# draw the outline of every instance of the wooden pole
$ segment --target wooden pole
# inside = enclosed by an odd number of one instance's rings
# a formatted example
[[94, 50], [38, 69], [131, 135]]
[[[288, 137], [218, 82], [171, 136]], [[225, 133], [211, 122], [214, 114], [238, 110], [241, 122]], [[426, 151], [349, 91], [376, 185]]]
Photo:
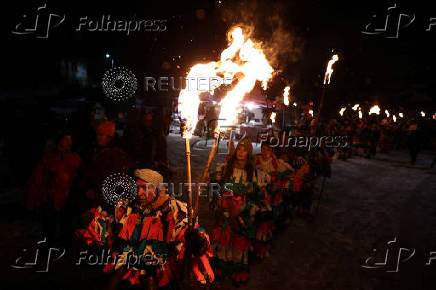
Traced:
[[191, 169], [190, 154], [191, 156], [190, 147], [190, 140], [189, 138], [185, 138], [185, 146], [186, 156], [187, 172], [188, 192], [188, 200], [187, 204], [188, 214], [188, 225], [191, 229], [193, 225], [192, 222], [192, 186], [191, 181], [192, 183], [191, 174]]
[[316, 128], [318, 128], [320, 122], [322, 110], [324, 102], [326, 91], [326, 85], [323, 85], [323, 87], [321, 95], [320, 101], [316, 118], [315, 122], [316, 124]]
[[[207, 163], [200, 180], [201, 183], [205, 183], [208, 180], [209, 176], [210, 167], [215, 156], [218, 148], [219, 141], [219, 137], [218, 128], [214, 133], [214, 142], [210, 151]], [[194, 217], [195, 220], [198, 215], [199, 209], [199, 197], [202, 192], [198, 192], [195, 197], [194, 210], [193, 219]]]

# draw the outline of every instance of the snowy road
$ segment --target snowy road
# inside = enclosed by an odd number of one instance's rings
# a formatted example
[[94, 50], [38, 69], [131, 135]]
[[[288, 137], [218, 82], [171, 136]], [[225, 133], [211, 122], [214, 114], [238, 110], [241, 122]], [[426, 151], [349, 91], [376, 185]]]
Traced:
[[[242, 288], [253, 289], [436, 289], [436, 253], [430, 254], [436, 250], [436, 169], [430, 170], [431, 155], [419, 155], [416, 167], [409, 166], [407, 153], [401, 152], [393, 152], [389, 154], [380, 154], [371, 160], [355, 157], [346, 161], [335, 160], [332, 167], [332, 178], [327, 181], [323, 199], [318, 214], [312, 224], [297, 218], [286, 231], [278, 234], [274, 237], [272, 257], [251, 267], [251, 278], [248, 284]], [[174, 136], [169, 138], [169, 154], [172, 166], [182, 169], [184, 165], [184, 143], [180, 138]], [[193, 150], [193, 154], [200, 155], [193, 157], [193, 182], [197, 182], [207, 160], [208, 150]], [[206, 200], [202, 199], [200, 215], [200, 223], [210, 229], [212, 222]], [[386, 265], [373, 269], [367, 269], [362, 266], [383, 262], [389, 241], [393, 241], [389, 247], [389, 253]], [[220, 290], [232, 287], [230, 281], [225, 280], [214, 286]], [[399, 266], [396, 272], [400, 247], [404, 248], [401, 253]], [[432, 264], [426, 265], [432, 254], [435, 258]], [[225, 155], [220, 154], [217, 159], [222, 162]], [[401, 262], [410, 256], [415, 249], [414, 254], [407, 261]], [[225, 152], [225, 144], [222, 144], [221, 152]], [[373, 261], [364, 262], [370, 257], [374, 257]], [[177, 177], [183, 179], [183, 174]], [[254, 146], [255, 151], [260, 149]]]

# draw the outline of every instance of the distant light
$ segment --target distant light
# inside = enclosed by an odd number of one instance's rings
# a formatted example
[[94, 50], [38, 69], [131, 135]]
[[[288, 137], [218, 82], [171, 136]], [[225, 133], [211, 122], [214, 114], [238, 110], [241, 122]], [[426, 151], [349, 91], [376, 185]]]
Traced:
[[393, 116], [393, 121], [396, 122], [397, 120], [396, 116], [394, 114]]
[[309, 110], [308, 113], [311, 114], [312, 118], [313, 116], [313, 110]]
[[400, 113], [398, 114], [400, 118], [403, 118], [404, 117], [403, 113]]
[[359, 105], [360, 104], [356, 104], [351, 108], [355, 111], [358, 109]]
[[389, 119], [390, 114], [389, 114], [388, 110], [385, 110], [385, 113]]
[[249, 110], [253, 110], [256, 106], [254, 103], [250, 102], [246, 104], [246, 106]]
[[105, 57], [108, 58], [110, 58], [110, 54], [106, 53]]
[[295, 101], [293, 104], [296, 108], [297, 104]]
[[421, 111], [421, 116], [424, 117], [425, 117], [425, 112]]
[[346, 109], [346, 107], [342, 108], [341, 108], [339, 112], [340, 115], [343, 116], [343, 114]]
[[274, 112], [273, 111], [270, 117], [270, 118], [273, 124], [274, 122], [275, 124], [276, 113]]
[[378, 105], [374, 105], [374, 106], [370, 108], [369, 115], [374, 114], [375, 114], [379, 115], [380, 113], [380, 109]]
[[358, 115], [361, 120], [363, 116], [361, 109], [360, 111], [360, 109], [359, 107]]

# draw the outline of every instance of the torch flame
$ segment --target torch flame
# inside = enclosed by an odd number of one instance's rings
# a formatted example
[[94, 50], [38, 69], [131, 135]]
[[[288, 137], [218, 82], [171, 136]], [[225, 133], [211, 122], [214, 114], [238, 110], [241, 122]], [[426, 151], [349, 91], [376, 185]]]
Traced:
[[390, 114], [387, 109], [386, 111], [385, 109], [385, 113], [388, 118], [389, 118]]
[[400, 118], [403, 118], [404, 116], [404, 114], [402, 113], [400, 113], [398, 114]]
[[369, 115], [374, 114], [375, 114], [379, 115], [380, 113], [380, 109], [378, 105], [374, 105], [376, 106], [371, 107], [369, 113]]
[[363, 115], [361, 110], [359, 107], [359, 110], [358, 115], [361, 120], [363, 116]]
[[[263, 89], [267, 89], [267, 83], [272, 77], [273, 69], [269, 63], [259, 45], [254, 43], [251, 39], [246, 39], [240, 27], [236, 27], [230, 31], [230, 44], [221, 54], [220, 61], [194, 65], [190, 70], [188, 74], [186, 88], [182, 90], [179, 95], [179, 105], [178, 110], [181, 118], [185, 123], [185, 130], [183, 133], [183, 138], [191, 138], [198, 120], [198, 109], [200, 102], [200, 93], [207, 92], [213, 93], [213, 89], [215, 89], [222, 84], [231, 84], [236, 74], [238, 74], [238, 83], [227, 94], [220, 102], [221, 110], [218, 123], [218, 128], [227, 125], [232, 125], [237, 118], [238, 111], [237, 108], [241, 102], [244, 96], [254, 88], [256, 81], [262, 82]], [[220, 84], [211, 89], [203, 90], [197, 86], [195, 87], [190, 86], [189, 80], [198, 80], [201, 79], [218, 80]]]
[[356, 104], [351, 108], [355, 111], [359, 108], [359, 104]]
[[339, 59], [337, 54], [336, 54], [332, 56], [331, 60], [329, 60], [325, 74], [324, 83], [325, 84], [330, 84], [331, 74], [332, 76], [333, 71], [332, 67], [335, 62]]
[[290, 86], [286, 86], [284, 90], [283, 96], [284, 100], [284, 103], [287, 107], [289, 104], [289, 94]]
[[270, 118], [273, 124], [274, 122], [275, 124], [276, 113], [274, 112], [273, 111], [270, 117]]
[[394, 114], [393, 116], [393, 121], [396, 122], [397, 120], [396, 116]]
[[346, 109], [346, 107], [344, 107], [340, 109], [339, 113], [342, 117], [343, 115], [343, 114]]

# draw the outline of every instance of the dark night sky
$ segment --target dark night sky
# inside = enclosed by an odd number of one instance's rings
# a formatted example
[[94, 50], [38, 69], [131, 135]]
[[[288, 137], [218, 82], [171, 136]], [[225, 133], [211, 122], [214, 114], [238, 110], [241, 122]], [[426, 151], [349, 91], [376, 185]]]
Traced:
[[[383, 21], [386, 10], [393, 2], [371, 1], [360, 2], [352, 1], [345, 2], [312, 0], [276, 1], [203, 1], [168, 1], [162, 0], [133, 3], [121, 0], [114, 3], [89, 1], [85, 2], [73, 1], [67, 4], [59, 1], [45, 1], [53, 13], [65, 13], [67, 19], [60, 26], [52, 29], [48, 39], [40, 39], [27, 35], [14, 35], [10, 32], [20, 20], [23, 13], [32, 13], [42, 1], [9, 1], [3, 3], [1, 22], [2, 34], [2, 79], [0, 92], [57, 85], [59, 79], [57, 64], [59, 60], [68, 57], [80, 57], [88, 62], [91, 76], [97, 83], [103, 71], [104, 56], [107, 51], [114, 56], [116, 64], [131, 68], [137, 76], [150, 75], [183, 75], [194, 62], [216, 60], [226, 44], [225, 33], [232, 25], [231, 20], [241, 21], [244, 17], [241, 11], [246, 10], [251, 14], [245, 17], [254, 21], [256, 39], [267, 39], [271, 31], [267, 19], [275, 15], [280, 17], [284, 30], [301, 40], [301, 55], [295, 60], [281, 58], [280, 67], [281, 72], [269, 90], [269, 94], [279, 94], [287, 81], [295, 80], [295, 97], [301, 100], [316, 99], [320, 91], [319, 85], [332, 48], [340, 54], [341, 60], [336, 66], [329, 94], [335, 108], [342, 104], [375, 100], [386, 105], [396, 106], [400, 103], [413, 105], [415, 96], [419, 105], [434, 106], [436, 89], [433, 80], [436, 75], [436, 24], [433, 31], [426, 32], [430, 17], [436, 17], [436, 11], [427, 4], [419, 4], [414, 1], [396, 1], [398, 8], [397, 13], [416, 14], [415, 21], [408, 27], [401, 29], [399, 39], [389, 39], [384, 35], [365, 35], [361, 32], [374, 14], [378, 15], [377, 21]], [[82, 15], [97, 19], [109, 14], [116, 19], [166, 19], [167, 30], [163, 32], [136, 32], [129, 36], [122, 32], [74, 32]], [[166, 71], [161, 64], [166, 61], [171, 65]], [[228, 11], [232, 11], [232, 17], [228, 17]], [[392, 29], [388, 33], [394, 33]]]

